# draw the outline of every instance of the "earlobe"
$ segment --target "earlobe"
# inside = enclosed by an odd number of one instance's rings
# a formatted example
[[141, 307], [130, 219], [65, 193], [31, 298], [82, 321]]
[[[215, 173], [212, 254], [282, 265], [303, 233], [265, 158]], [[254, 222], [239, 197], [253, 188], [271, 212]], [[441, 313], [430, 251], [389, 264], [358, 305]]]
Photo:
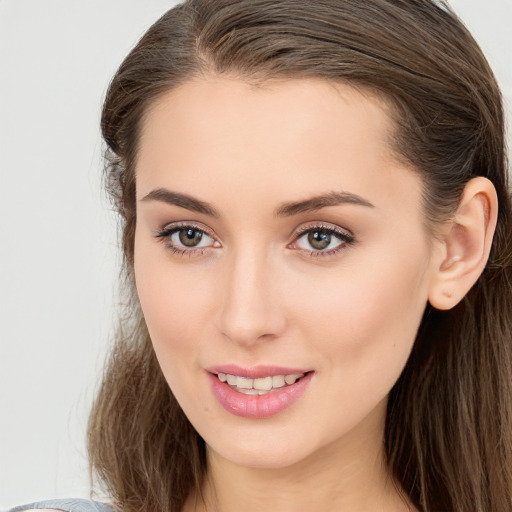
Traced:
[[485, 267], [489, 256], [497, 220], [498, 204], [495, 188], [489, 180], [483, 177], [477, 177], [469, 181], [464, 190], [459, 204], [454, 216], [444, 227], [441, 242], [442, 247], [438, 259], [434, 264], [434, 273], [429, 291], [429, 303], [437, 309], [447, 310], [452, 308], [459, 303], [479, 278]]

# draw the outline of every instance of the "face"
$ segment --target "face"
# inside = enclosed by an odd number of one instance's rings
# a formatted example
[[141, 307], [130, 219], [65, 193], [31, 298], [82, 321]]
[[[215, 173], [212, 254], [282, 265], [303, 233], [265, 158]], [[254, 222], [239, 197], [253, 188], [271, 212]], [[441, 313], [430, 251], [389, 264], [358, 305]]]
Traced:
[[271, 81], [258, 89], [238, 79], [208, 77], [187, 83], [161, 97], [148, 112], [143, 126], [137, 165], [137, 221], [135, 241], [135, 273], [137, 289], [154, 348], [166, 379], [185, 413], [212, 452], [235, 463], [256, 467], [285, 467], [324, 452], [381, 442], [387, 396], [406, 363], [427, 301], [429, 281], [432, 271], [432, 243], [427, 234], [421, 209], [420, 177], [394, 159], [389, 142], [393, 127], [383, 101], [352, 88], [311, 79]]

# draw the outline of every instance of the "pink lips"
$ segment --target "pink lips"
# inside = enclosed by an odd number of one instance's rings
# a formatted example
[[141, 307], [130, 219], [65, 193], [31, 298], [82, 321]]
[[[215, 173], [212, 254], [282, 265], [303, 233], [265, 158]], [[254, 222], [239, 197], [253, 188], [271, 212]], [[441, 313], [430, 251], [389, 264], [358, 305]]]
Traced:
[[[265, 418], [278, 414], [293, 404], [303, 393], [311, 381], [313, 372], [302, 369], [294, 369], [271, 366], [261, 366], [253, 368], [242, 368], [235, 365], [224, 365], [207, 369], [213, 394], [225, 410], [237, 416], [256, 419]], [[226, 383], [221, 382], [217, 376], [218, 372], [248, 378], [261, 378], [269, 376], [298, 374], [305, 373], [304, 377], [298, 380], [294, 384], [275, 389], [263, 395], [247, 395], [233, 389]]]

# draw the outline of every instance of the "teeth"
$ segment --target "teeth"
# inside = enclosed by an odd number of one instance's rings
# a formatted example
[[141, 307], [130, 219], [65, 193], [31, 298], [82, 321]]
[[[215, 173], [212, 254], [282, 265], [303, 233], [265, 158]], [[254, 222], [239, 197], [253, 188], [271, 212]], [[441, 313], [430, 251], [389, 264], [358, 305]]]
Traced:
[[275, 388], [279, 388], [284, 386], [285, 384], [285, 377], [282, 375], [278, 375], [280, 376], [273, 376], [272, 381], [273, 379], [273, 387]]
[[252, 389], [253, 387], [253, 379], [250, 379], [241, 377], [237, 377], [237, 381], [236, 385], [238, 388], [245, 389]]
[[237, 391], [250, 395], [260, 395], [265, 394], [273, 389], [283, 388], [286, 385], [291, 385], [305, 375], [301, 374], [279, 375], [253, 379], [228, 374], [220, 373], [217, 376], [221, 382], [226, 382], [231, 386], [237, 388]]
[[255, 389], [248, 389], [240, 388], [237, 390], [243, 393], [243, 394], [252, 395], [258, 395], [259, 393], [259, 391]]
[[303, 374], [295, 374], [291, 375], [286, 375], [285, 377], [285, 381], [287, 385], [290, 385], [295, 383], [299, 378], [303, 376]]
[[273, 378], [269, 376], [270, 377], [260, 378], [254, 379], [253, 386], [254, 389], [261, 390], [268, 390], [272, 389], [273, 385]]

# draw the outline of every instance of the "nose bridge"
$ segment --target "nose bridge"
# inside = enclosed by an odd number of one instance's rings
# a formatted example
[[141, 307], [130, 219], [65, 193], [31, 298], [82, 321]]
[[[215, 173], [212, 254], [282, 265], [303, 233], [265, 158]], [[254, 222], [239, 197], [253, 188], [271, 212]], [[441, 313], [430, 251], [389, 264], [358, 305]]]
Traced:
[[245, 344], [249, 344], [279, 335], [284, 327], [285, 320], [282, 308], [276, 293], [275, 270], [274, 266], [266, 251], [262, 249], [257, 250], [252, 246], [246, 246], [234, 250], [226, 262], [226, 266], [224, 298], [220, 314], [221, 318], [220, 325], [222, 333], [234, 342]]

